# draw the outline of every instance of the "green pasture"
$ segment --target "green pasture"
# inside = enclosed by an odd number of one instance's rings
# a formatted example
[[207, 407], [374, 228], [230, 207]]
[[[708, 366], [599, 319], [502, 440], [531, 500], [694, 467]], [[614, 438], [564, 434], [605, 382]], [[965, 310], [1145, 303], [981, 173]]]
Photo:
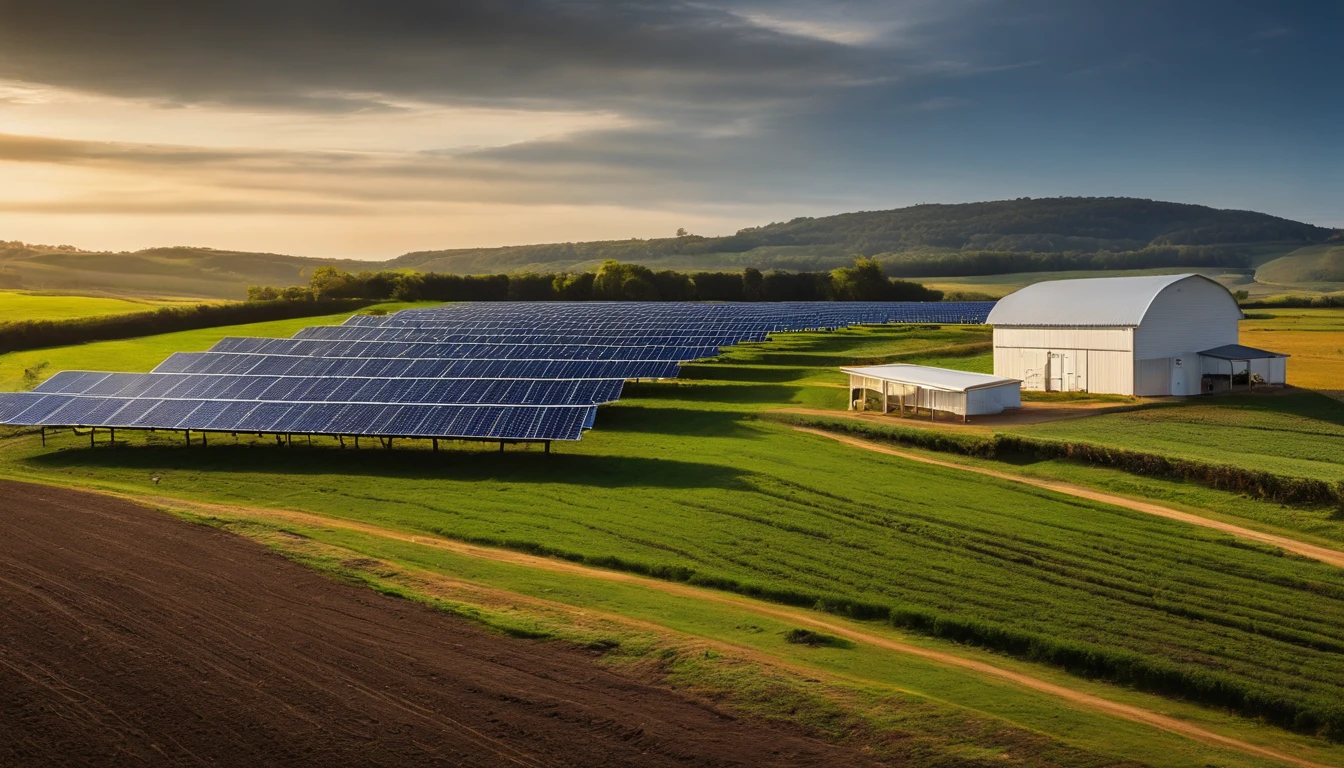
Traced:
[[[1255, 701], [1277, 712], [1300, 712], [1299, 729], [1330, 716], [1344, 699], [1344, 571], [1192, 526], [992, 479], [860, 451], [754, 418], [759, 411], [788, 404], [843, 409], [846, 395], [838, 364], [903, 360], [983, 369], [988, 357], [985, 328], [881, 327], [822, 334], [784, 334], [771, 343], [740, 346], [716, 361], [688, 367], [684, 381], [630, 386], [622, 402], [602, 409], [593, 433], [552, 453], [468, 446], [434, 455], [423, 445], [343, 452], [330, 439], [316, 439], [313, 449], [216, 436], [208, 448], [185, 449], [176, 435], [134, 434], [121, 447], [88, 449], [88, 437], [61, 435], [42, 449], [33, 433], [13, 435], [0, 448], [0, 474], [205, 501], [303, 510], [698, 583], [802, 606], [825, 605], [858, 615], [924, 616], [932, 633], [947, 627], [978, 627], [983, 638], [1011, 638], [1020, 655], [1049, 663], [1062, 648], [1090, 654], [1103, 676], [1147, 680], [1144, 686], [1172, 693]], [[1324, 421], [1317, 439], [1335, 441], [1334, 424], [1312, 405], [1274, 415], [1248, 410], [1266, 432], [1279, 430], [1311, 440], [1305, 419]]]
[[[350, 313], [327, 316], [299, 318], [241, 325], [200, 329], [132, 339], [96, 342], [85, 344], [0, 354], [0, 392], [28, 389], [62, 370], [89, 370], [119, 372], [136, 372], [149, 371], [173, 353], [180, 351], [204, 351], [225, 336], [262, 336], [287, 337], [306, 327], [327, 324], [339, 324], [348, 318]], [[378, 304], [362, 311], [379, 310], [393, 311], [414, 306], [432, 306], [435, 302], [424, 302], [419, 304], [401, 303]]]
[[1344, 481], [1344, 403], [1308, 391], [1289, 394], [1252, 396], [1227, 396], [1183, 402], [1157, 404], [1134, 410], [1004, 430], [1040, 438], [1086, 442], [1271, 472], [1276, 474], [1333, 481]]
[[73, 295], [22, 291], [0, 290], [0, 324], [29, 320], [60, 320], [148, 311], [159, 307], [185, 303], [180, 299], [143, 299], [123, 297]]

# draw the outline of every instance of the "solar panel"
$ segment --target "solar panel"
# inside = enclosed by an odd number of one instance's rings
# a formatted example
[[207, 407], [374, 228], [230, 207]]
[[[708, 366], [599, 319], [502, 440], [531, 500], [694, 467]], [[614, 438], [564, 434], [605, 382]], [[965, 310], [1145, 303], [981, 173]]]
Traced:
[[63, 371], [30, 392], [0, 394], [0, 423], [33, 425], [516, 440], [575, 440], [594, 426], [599, 404], [618, 400], [624, 380], [677, 377], [680, 362], [714, 356], [726, 345], [767, 340], [770, 334], [882, 323], [983, 323], [994, 302], [674, 303], [597, 302], [583, 303], [496, 303], [453, 304], [380, 316], [354, 316], [343, 325], [307, 328], [288, 339], [226, 337], [207, 352], [175, 353], [148, 374]]

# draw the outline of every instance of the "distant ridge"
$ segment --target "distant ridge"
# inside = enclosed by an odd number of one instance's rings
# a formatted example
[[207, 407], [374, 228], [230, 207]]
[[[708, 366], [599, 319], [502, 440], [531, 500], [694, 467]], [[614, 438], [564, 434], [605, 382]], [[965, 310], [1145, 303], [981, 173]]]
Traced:
[[[920, 274], [937, 275], [944, 258], [950, 264], [971, 254], [995, 254], [1004, 271], [1014, 271], [1012, 255], [1129, 253], [1160, 248], [1201, 248], [1218, 257], [1281, 256], [1298, 247], [1321, 243], [1338, 234], [1335, 230], [1261, 213], [1134, 198], [1022, 198], [1014, 200], [956, 204], [927, 204], [891, 210], [856, 212], [816, 218], [806, 217], [744, 229], [724, 237], [682, 236], [642, 240], [598, 241], [413, 252], [385, 261], [332, 260], [187, 247], [155, 248], [133, 253], [102, 253], [0, 242], [0, 287], [19, 279], [24, 287], [103, 290], [126, 293], [241, 297], [249, 284], [303, 284], [316, 266], [333, 265], [348, 270], [408, 269], [469, 274], [590, 269], [608, 258], [659, 268], [689, 270], [737, 270], [744, 269], [826, 270], [847, 263], [853, 254], [874, 255]], [[1278, 249], [1255, 248], [1272, 244]]]

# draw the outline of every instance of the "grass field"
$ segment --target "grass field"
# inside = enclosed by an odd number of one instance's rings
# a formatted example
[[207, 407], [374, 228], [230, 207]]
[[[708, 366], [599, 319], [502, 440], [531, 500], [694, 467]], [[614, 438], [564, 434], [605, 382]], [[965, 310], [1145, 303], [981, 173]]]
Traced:
[[[548, 555], [862, 616], [890, 616], [899, 626], [936, 637], [967, 640], [1051, 665], [1265, 714], [1307, 730], [1332, 717], [1344, 695], [1344, 572], [1178, 523], [997, 481], [862, 452], [753, 418], [761, 410], [791, 404], [844, 409], [843, 362], [905, 360], [983, 369], [987, 358], [984, 328], [905, 328], [785, 335], [771, 344], [740, 346], [716, 362], [688, 367], [684, 381], [630, 387], [622, 403], [602, 409], [595, 432], [552, 455], [467, 449], [436, 455], [426, 451], [340, 451], [325, 441], [315, 451], [211, 442], [209, 449], [185, 451], [171, 435], [135, 435], [119, 450], [87, 449], [87, 438], [58, 437], [43, 451], [32, 434], [12, 437], [0, 452], [0, 473], [226, 504], [260, 504]], [[165, 338], [140, 342], [144, 370], [182, 342]]]
[[1313, 393], [1297, 393], [1274, 396], [1227, 396], [1209, 400], [1156, 404], [1141, 409], [1023, 427], [1008, 427], [1002, 431], [1055, 439], [1087, 442], [1266, 471], [1282, 475], [1344, 482], [1344, 404]]
[[161, 307], [189, 303], [200, 303], [212, 300], [146, 299], [123, 297], [74, 295], [20, 291], [0, 291], [0, 324], [25, 320], [58, 320], [141, 312]]
[[[338, 315], [300, 318], [217, 328], [208, 328], [133, 339], [98, 342], [79, 345], [0, 354], [0, 391], [14, 391], [28, 389], [62, 370], [91, 370], [121, 372], [148, 371], [176, 351], [203, 351], [228, 335], [287, 337], [306, 327], [325, 324], [337, 324], [349, 317], [346, 313]], [[369, 308], [391, 311], [417, 305], [402, 303], [384, 303]], [[431, 301], [422, 306], [432, 306]]]

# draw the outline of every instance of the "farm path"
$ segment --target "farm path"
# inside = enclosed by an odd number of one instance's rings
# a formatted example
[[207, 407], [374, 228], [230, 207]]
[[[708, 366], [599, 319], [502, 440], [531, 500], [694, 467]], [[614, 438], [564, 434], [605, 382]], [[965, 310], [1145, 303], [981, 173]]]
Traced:
[[606, 570], [562, 560], [475, 545], [437, 536], [410, 533], [355, 521], [296, 511], [211, 504], [156, 497], [144, 501], [167, 508], [214, 514], [225, 518], [264, 519], [304, 526], [350, 530], [483, 559], [616, 582], [631, 583], [670, 594], [718, 603], [754, 614], [808, 626], [851, 640], [980, 674], [1061, 699], [1079, 707], [1143, 724], [1206, 744], [1302, 768], [1327, 768], [1322, 764], [1211, 731], [1172, 716], [1104, 698], [986, 662], [916, 645], [828, 620], [813, 611], [782, 606], [724, 592], [617, 571]]
[[1263, 532], [1181, 511], [1172, 508], [1093, 490], [1085, 487], [1063, 482], [1037, 479], [1000, 471], [940, 460], [843, 435], [806, 427], [793, 427], [798, 431], [825, 437], [854, 447], [918, 462], [992, 477], [1120, 507], [1143, 513], [1175, 520], [1230, 534], [1239, 538], [1272, 545], [1288, 551], [1338, 567], [1344, 567], [1344, 552], [1300, 541], [1289, 537]]
[[508, 638], [443, 612], [324, 577], [247, 539], [116, 498], [47, 486], [0, 482], [0, 735], [0, 764], [7, 766], [234, 765], [271, 766], [591, 766], [876, 765], [869, 755], [812, 738], [796, 728], [728, 715], [693, 699], [606, 669], [587, 652], [559, 643]]

